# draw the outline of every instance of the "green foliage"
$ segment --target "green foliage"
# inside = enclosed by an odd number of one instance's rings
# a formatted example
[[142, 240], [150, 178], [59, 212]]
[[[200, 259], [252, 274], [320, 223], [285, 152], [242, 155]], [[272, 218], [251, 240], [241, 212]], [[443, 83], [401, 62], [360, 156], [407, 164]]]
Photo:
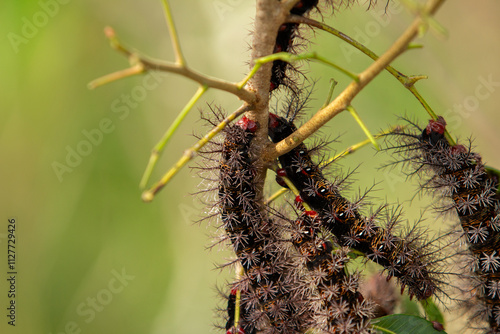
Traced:
[[395, 314], [376, 319], [372, 321], [374, 327], [379, 333], [390, 334], [431, 334], [435, 333], [446, 334], [446, 332], [442, 331], [436, 330], [431, 322], [422, 318], [414, 316], [408, 315], [399, 314]]

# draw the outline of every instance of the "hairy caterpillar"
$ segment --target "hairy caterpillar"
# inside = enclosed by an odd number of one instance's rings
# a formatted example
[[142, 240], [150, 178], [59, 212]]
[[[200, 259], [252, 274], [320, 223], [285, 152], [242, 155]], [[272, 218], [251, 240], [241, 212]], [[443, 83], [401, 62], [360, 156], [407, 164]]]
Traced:
[[[227, 308], [227, 319], [225, 327], [226, 331], [226, 334], [255, 334], [257, 330], [253, 327], [245, 324], [245, 319], [247, 318], [246, 314], [248, 313], [246, 309], [242, 308], [240, 310], [239, 317], [240, 319], [238, 324], [236, 325], [235, 321], [236, 311], [236, 303], [237, 289], [231, 289], [230, 293], [228, 297]], [[244, 328], [247, 328], [246, 332]]]
[[[340, 194], [336, 185], [331, 183], [324, 178], [320, 169], [310, 158], [309, 152], [303, 143], [294, 149], [278, 158], [285, 171], [286, 175], [300, 192], [302, 199], [318, 212], [323, 222], [323, 226], [335, 236], [340, 245], [350, 247], [363, 253], [371, 260], [381, 265], [388, 271], [388, 278], [395, 276], [398, 280], [402, 291], [407, 287], [410, 296], [416, 296], [419, 300], [428, 298], [436, 292], [436, 278], [431, 274], [430, 267], [431, 261], [420, 242], [421, 235], [415, 230], [411, 230], [407, 237], [394, 236], [393, 231], [399, 220], [399, 212], [388, 218], [387, 227], [375, 226], [374, 217], [366, 218], [359, 213], [357, 203], [351, 203]], [[273, 142], [279, 142], [293, 133], [296, 129], [292, 122], [270, 113], [269, 128], [269, 134]]]
[[[227, 127], [225, 131], [226, 136], [222, 146], [222, 158], [220, 163], [218, 192], [220, 213], [223, 227], [244, 270], [242, 278], [233, 284], [233, 289], [241, 290], [241, 307], [239, 327], [247, 334], [257, 331], [265, 333], [301, 333], [303, 324], [303, 315], [300, 311], [301, 302], [298, 297], [290, 293], [296, 283], [294, 276], [289, 274], [287, 253], [279, 241], [279, 234], [272, 220], [265, 217], [255, 199], [255, 173], [249, 153], [249, 148], [258, 124], [244, 117], [233, 126]], [[234, 327], [234, 319], [230, 315], [226, 325], [228, 331], [239, 331]], [[230, 294], [228, 305], [228, 313], [233, 312], [234, 303]]]
[[[277, 34], [275, 46], [273, 51], [274, 53], [283, 52], [291, 52], [293, 48], [294, 38], [297, 37], [297, 30], [299, 25], [296, 23], [285, 23], [280, 26]], [[282, 60], [275, 60], [272, 67], [270, 85], [270, 92], [282, 85], [293, 89], [294, 84], [288, 77], [286, 72], [293, 69], [290, 64]], [[306, 14], [318, 4], [318, 0], [301, 0], [290, 10], [290, 14], [302, 16]]]
[[[499, 181], [497, 176], [487, 172], [479, 154], [472, 152], [471, 148], [458, 144], [451, 146], [445, 137], [446, 122], [442, 116], [435, 120], [430, 120], [424, 130], [413, 124], [420, 132], [406, 131], [396, 133], [400, 138], [400, 145], [395, 147], [396, 151], [405, 157], [405, 161], [411, 163], [413, 172], [423, 177], [422, 187], [433, 192], [438, 196], [449, 203], [441, 210], [457, 212], [469, 253], [472, 258], [471, 273], [465, 273], [473, 279], [471, 292], [481, 306], [474, 318], [481, 318], [489, 323], [490, 333], [500, 333], [500, 197], [497, 191]], [[425, 176], [431, 172], [430, 178]]]
[[308, 287], [304, 293], [310, 296], [307, 306], [313, 311], [311, 327], [330, 333], [370, 333], [369, 322], [372, 316], [373, 304], [365, 299], [358, 290], [359, 274], [347, 274], [345, 266], [349, 260], [347, 248], [333, 249], [332, 243], [326, 238], [322, 238], [318, 233], [322, 224], [317, 213], [305, 211], [292, 224], [291, 240], [298, 252], [302, 263], [308, 270], [306, 282], [306, 287], [313, 286], [317, 288], [313, 291]]

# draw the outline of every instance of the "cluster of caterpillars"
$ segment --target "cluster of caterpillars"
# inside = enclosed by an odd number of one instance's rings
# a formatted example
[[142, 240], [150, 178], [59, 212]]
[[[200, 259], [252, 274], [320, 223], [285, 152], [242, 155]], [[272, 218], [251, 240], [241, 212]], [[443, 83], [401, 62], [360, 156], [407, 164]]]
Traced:
[[[343, 196], [339, 180], [331, 182], [323, 174], [322, 169], [311, 157], [310, 150], [303, 144], [280, 156], [276, 179], [281, 186], [288, 187], [282, 178], [286, 178], [298, 192], [292, 212], [293, 218], [281, 209], [265, 207], [259, 199], [255, 187], [256, 170], [250, 153], [252, 141], [260, 125], [244, 116], [237, 124], [226, 127], [221, 149], [218, 183], [218, 206], [224, 232], [236, 255], [236, 261], [244, 273], [232, 284], [227, 303], [225, 329], [228, 334], [279, 333], [304, 333], [311, 330], [328, 333], [373, 333], [369, 320], [374, 317], [374, 303], [364, 297], [360, 290], [360, 275], [347, 269], [352, 251], [381, 266], [388, 280], [394, 277], [403, 292], [419, 300], [427, 300], [443, 290], [442, 281], [436, 263], [438, 246], [417, 228], [411, 228], [405, 233], [401, 233], [402, 220], [399, 213], [389, 214], [390, 210], [383, 206], [372, 215], [363, 215], [359, 201], [352, 202]], [[411, 167], [411, 174], [419, 175], [423, 189], [429, 189], [449, 204], [446, 209], [456, 212], [460, 221], [469, 259], [469, 270], [458, 274], [469, 278], [470, 287], [462, 289], [473, 296], [468, 300], [476, 306], [474, 317], [487, 322], [485, 333], [500, 333], [500, 197], [498, 193], [498, 176], [487, 171], [479, 155], [462, 145], [450, 145], [444, 134], [446, 123], [442, 117], [429, 122], [425, 129], [396, 130], [391, 135], [397, 142], [391, 146]], [[296, 70], [285, 61], [275, 60], [272, 67], [269, 90], [271, 94], [281, 87], [297, 96], [299, 90], [293, 76]], [[270, 114], [268, 126], [269, 139], [276, 144], [296, 131], [293, 119]], [[274, 52], [294, 52], [294, 41], [298, 36], [298, 23], [283, 23], [278, 30]], [[318, 0], [302, 0], [289, 11], [293, 15], [306, 15], [318, 5]]]
[[[354, 251], [383, 267], [387, 278], [396, 277], [402, 292], [406, 289], [409, 296], [422, 300], [432, 297], [443, 288], [435, 267], [435, 247], [423, 240], [424, 236], [413, 229], [403, 235], [396, 233], [399, 216], [389, 218], [382, 224], [374, 222], [384, 219], [380, 215], [364, 216], [360, 212], [358, 203], [352, 203], [342, 195], [338, 183], [327, 181], [318, 165], [314, 163], [306, 146], [302, 144], [278, 158], [282, 169], [277, 169], [277, 182], [284, 185], [282, 178], [286, 177], [299, 192], [295, 200], [294, 219], [273, 209], [260, 207], [255, 200], [255, 172], [248, 151], [258, 125], [244, 116], [239, 122], [227, 128], [220, 162], [219, 206], [224, 229], [244, 271], [243, 277], [233, 284], [228, 304], [228, 319], [226, 325], [227, 333], [303, 333], [310, 329], [333, 333], [370, 333], [369, 321], [373, 314], [373, 304], [362, 296], [359, 287], [359, 274], [348, 272], [349, 252]], [[464, 291], [472, 294], [469, 303], [476, 305], [474, 317], [487, 321], [487, 333], [498, 333], [500, 325], [500, 240], [500, 197], [497, 192], [498, 176], [486, 169], [479, 155], [460, 144], [450, 145], [444, 136], [445, 122], [443, 118], [431, 121], [423, 130], [399, 130], [390, 134], [397, 138], [397, 144], [392, 147], [410, 163], [412, 173], [421, 177], [423, 189], [430, 190], [449, 204], [443, 209], [457, 212], [470, 261], [469, 271], [458, 273], [469, 278], [470, 287]], [[295, 131], [293, 122], [271, 113], [268, 126], [270, 139], [277, 143]], [[235, 291], [240, 291], [239, 306], [239, 321], [235, 324]]]

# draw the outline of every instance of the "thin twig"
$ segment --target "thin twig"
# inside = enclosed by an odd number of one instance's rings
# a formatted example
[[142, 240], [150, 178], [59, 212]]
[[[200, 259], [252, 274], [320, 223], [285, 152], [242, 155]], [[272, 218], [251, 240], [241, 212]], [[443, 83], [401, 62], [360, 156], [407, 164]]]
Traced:
[[[373, 142], [369, 139], [367, 139], [351, 146], [350, 146], [341, 152], [337, 154], [333, 157], [327, 160], [320, 164], [320, 166], [328, 165], [330, 163], [346, 156], [355, 152], [364, 146], [368, 145], [369, 144]], [[404, 126], [398, 125], [390, 128], [374, 135], [374, 138], [377, 139], [384, 136], [397, 130], [401, 130], [405, 127]]]
[[[372, 51], [365, 46], [349, 36], [338, 30], [324, 23], [314, 20], [310, 18], [296, 15], [290, 15], [287, 20], [287, 22], [292, 23], [305, 24], [325, 31], [336, 36], [359, 50], [372, 59], [376, 61], [379, 57]], [[427, 79], [427, 76], [423, 75], [407, 76], [389, 65], [385, 69], [410, 91], [421, 104], [431, 117], [433, 120], [437, 119], [437, 115], [430, 106], [420, 94], [414, 84], [421, 79]], [[456, 143], [447, 130], [445, 134], [451, 146], [456, 144]], [[408, 48], [412, 47], [409, 43]], [[436, 22], [433, 20], [429, 22]]]
[[[320, 110], [307, 122], [291, 135], [275, 145], [270, 144], [263, 159], [268, 161], [272, 161], [279, 156], [289, 151], [300, 144], [304, 140], [310, 136], [324, 125], [336, 115], [345, 109], [363, 88], [369, 83], [396, 58], [405, 51], [410, 43], [417, 35], [423, 20], [421, 16], [418, 16], [409, 27], [387, 51], [378, 59], [364, 71], [359, 76], [359, 82], [354, 81], [333, 101], [325, 108]], [[433, 15], [445, 0], [430, 0], [425, 8], [424, 15]]]
[[186, 67], [186, 62], [181, 49], [180, 44], [175, 26], [173, 19], [173, 16], [171, 12], [170, 7], [168, 0], [162, 0], [165, 12], [165, 15], [172, 44], [174, 51], [176, 59], [176, 64], [182, 67]]
[[195, 104], [203, 95], [207, 91], [208, 87], [206, 86], [200, 86], [197, 91], [179, 114], [174, 121], [167, 130], [164, 135], [160, 140], [155, 146], [152, 151], [149, 161], [142, 178], [140, 184], [140, 188], [143, 189], [146, 187], [153, 170], [165, 146], [186, 116], [189, 112], [193, 108]]
[[369, 140], [374, 146], [377, 150], [380, 150], [380, 147], [376, 141], [374, 137], [368, 129], [366, 125], [361, 118], [352, 105], [348, 105], [346, 109], [350, 112], [351, 115], [355, 120], [361, 128]]
[[184, 151], [183, 155], [169, 171], [151, 188], [143, 192], [142, 197], [143, 201], [148, 202], [152, 201], [157, 193], [179, 172], [181, 168], [185, 165], [192, 159], [193, 159], [198, 151], [216, 135], [226, 127], [229, 123], [242, 114], [252, 109], [252, 105], [245, 104], [227, 117], [203, 137], [192, 147]]
[[[173, 73], [183, 76], [197, 82], [202, 86], [217, 89], [231, 93], [249, 104], [255, 103], [257, 99], [254, 92], [245, 88], [238, 87], [236, 83], [232, 83], [221, 79], [202, 74], [194, 70], [190, 69], [187, 65], [150, 59], [146, 56], [142, 56], [130, 50], [119, 42], [113, 29], [109, 27], [105, 28], [106, 35], [110, 41], [111, 46], [118, 51], [126, 55], [133, 64], [133, 67], [138, 67], [133, 73], [126, 72], [127, 75], [120, 75], [121, 71], [106, 75], [93, 81], [89, 85], [90, 88], [94, 88], [118, 79], [131, 75], [144, 73], [151, 70]], [[139, 72], [137, 69], [143, 69]]]
[[[345, 149], [341, 152], [337, 154], [329, 159], [322, 162], [318, 165], [321, 167], [328, 165], [334, 161], [345, 157], [350, 154], [354, 153], [363, 147], [373, 142], [369, 139], [360, 142], [356, 144], [350, 146]], [[397, 125], [390, 128], [380, 132], [374, 135], [374, 138], [377, 139], [395, 131], [404, 129], [406, 127], [403, 125]], [[267, 199], [266, 204], [270, 203], [289, 191], [291, 190], [287, 188], [281, 188], [273, 194]]]

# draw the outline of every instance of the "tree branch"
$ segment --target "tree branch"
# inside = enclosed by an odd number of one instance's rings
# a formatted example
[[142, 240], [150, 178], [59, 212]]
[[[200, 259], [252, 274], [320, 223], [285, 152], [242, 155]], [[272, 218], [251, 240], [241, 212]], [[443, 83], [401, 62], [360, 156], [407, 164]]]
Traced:
[[174, 63], [155, 60], [140, 55], [136, 52], [131, 51], [119, 42], [113, 29], [109, 27], [105, 27], [105, 33], [113, 48], [127, 56], [133, 65], [130, 69], [123, 70], [118, 72], [112, 73], [90, 82], [88, 87], [92, 89], [115, 80], [128, 76], [144, 73], [150, 70], [160, 71], [178, 74], [197, 82], [202, 86], [213, 88], [228, 92], [236, 96], [249, 104], [254, 104], [257, 99], [256, 94], [250, 90], [238, 87], [238, 83], [233, 83], [209, 76], [190, 69], [184, 61], [180, 63]]
[[263, 159], [271, 161], [283, 154], [288, 152], [314, 133], [340, 112], [346, 109], [361, 90], [369, 83], [397, 57], [407, 50], [409, 44], [417, 35], [421, 26], [426, 20], [421, 16], [433, 15], [446, 0], [429, 0], [425, 8], [420, 16], [415, 18], [413, 22], [394, 44], [378, 59], [364, 71], [359, 74], [359, 82], [354, 81], [335, 99], [326, 107], [320, 110], [308, 121], [304, 124], [294, 133], [282, 141], [276, 144], [269, 144]]

